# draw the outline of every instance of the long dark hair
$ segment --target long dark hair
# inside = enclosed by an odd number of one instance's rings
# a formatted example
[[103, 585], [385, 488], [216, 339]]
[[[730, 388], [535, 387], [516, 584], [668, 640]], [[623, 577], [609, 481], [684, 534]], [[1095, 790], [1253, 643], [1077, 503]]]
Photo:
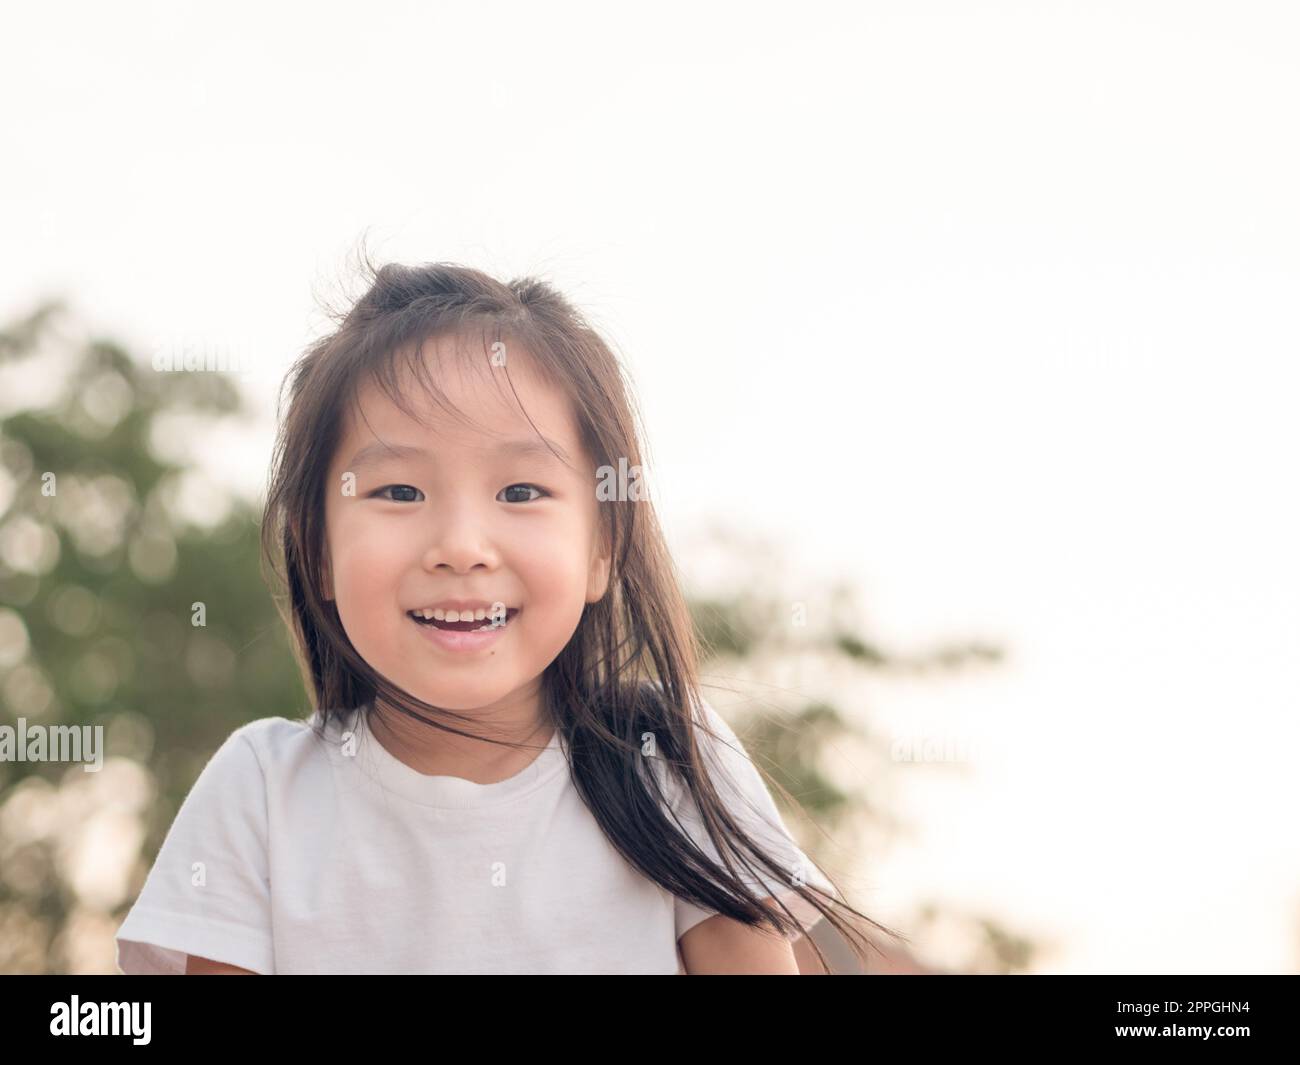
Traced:
[[[341, 721], [355, 709], [372, 714], [376, 702], [431, 727], [520, 747], [440, 723], [440, 718], [474, 724], [468, 716], [424, 703], [377, 673], [352, 647], [333, 601], [324, 597], [325, 497], [329, 467], [341, 439], [346, 408], [367, 380], [379, 384], [401, 409], [407, 410], [394, 370], [397, 353], [430, 338], [481, 332], [485, 342], [517, 344], [532, 355], [548, 378], [568, 390], [584, 447], [597, 466], [639, 466], [643, 460], [629, 386], [610, 347], [567, 300], [547, 283], [530, 277], [503, 283], [477, 270], [449, 263], [376, 266], [363, 254], [365, 292], [348, 309], [329, 313], [336, 329], [307, 347], [284, 380], [291, 390], [287, 412], [282, 405], [261, 530], [264, 563], [270, 563], [273, 598], [290, 632], [321, 735], [331, 719]], [[767, 852], [742, 830], [719, 797], [696, 739], [701, 724], [697, 634], [650, 500], [609, 500], [598, 508], [612, 554], [608, 591], [599, 601], [587, 604], [574, 635], [541, 677], [542, 702], [565, 746], [574, 785], [611, 844], [636, 869], [675, 896], [750, 926], [762, 925], [792, 936], [802, 928], [783, 902], [779, 913], [744, 879], [768, 875], [788, 884], [843, 935], [864, 964], [871, 941], [833, 909], [838, 907], [894, 937], [896, 933], [816, 887]], [[670, 816], [660, 779], [645, 770], [641, 739], [651, 732], [660, 758], [696, 804], [699, 818], [723, 863], [712, 860]], [[427, 374], [419, 377], [445, 409], [451, 405]]]

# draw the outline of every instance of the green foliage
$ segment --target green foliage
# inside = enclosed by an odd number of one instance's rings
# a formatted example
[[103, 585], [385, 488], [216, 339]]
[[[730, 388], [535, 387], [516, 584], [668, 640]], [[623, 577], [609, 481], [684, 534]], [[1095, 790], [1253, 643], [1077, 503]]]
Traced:
[[[52, 303], [0, 334], [0, 360], [35, 379], [59, 373], [64, 388], [42, 409], [14, 410], [0, 422], [0, 454], [10, 489], [0, 523], [0, 610], [13, 611], [26, 635], [26, 654], [0, 675], [4, 724], [102, 725], [108, 750], [148, 766], [157, 797], [142, 808], [145, 834], [128, 896], [120, 900], [115, 916], [123, 916], [183, 797], [211, 753], [241, 724], [265, 716], [300, 716], [309, 706], [282, 627], [260, 572], [257, 511], [237, 496], [225, 497], [226, 517], [212, 528], [191, 523], [176, 506], [186, 464], [149, 446], [159, 418], [189, 416], [200, 436], [203, 419], [239, 413], [239, 391], [220, 373], [159, 373], [108, 341], [83, 342], [70, 368], [57, 365], [49, 349], [59, 346], [60, 331], [75, 324], [62, 306]], [[67, 971], [71, 950], [57, 934], [86, 902], [59, 874], [61, 849], [73, 845], [78, 825], [61, 824], [38, 839], [0, 838], [0, 863], [20, 874], [0, 877], [0, 920], [15, 936], [0, 936], [0, 971], [32, 971], [32, 956], [44, 958], [45, 971]], [[0, 806], [24, 788], [54, 804], [57, 787], [85, 784], [84, 767], [45, 762], [0, 763]], [[105, 425], [103, 411], [119, 414]]]

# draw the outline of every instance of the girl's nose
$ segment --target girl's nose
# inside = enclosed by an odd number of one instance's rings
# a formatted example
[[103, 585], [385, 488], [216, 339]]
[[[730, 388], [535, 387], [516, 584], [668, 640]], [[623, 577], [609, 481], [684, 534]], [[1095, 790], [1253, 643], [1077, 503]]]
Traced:
[[444, 511], [432, 520], [428, 544], [423, 557], [423, 567], [430, 571], [445, 566], [458, 573], [466, 573], [477, 567], [495, 568], [499, 563], [499, 554], [486, 527], [483, 515], [476, 513], [471, 506]]

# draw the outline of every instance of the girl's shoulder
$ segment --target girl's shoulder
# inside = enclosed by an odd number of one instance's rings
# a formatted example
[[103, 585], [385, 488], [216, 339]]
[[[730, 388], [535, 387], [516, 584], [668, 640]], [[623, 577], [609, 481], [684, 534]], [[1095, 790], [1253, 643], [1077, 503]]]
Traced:
[[[691, 711], [691, 734], [700, 757], [694, 769], [707, 775], [720, 793], [752, 805], [755, 799], [770, 801], [766, 789], [749, 754], [735, 730], [701, 692], [695, 697]], [[676, 809], [684, 795], [684, 788], [679, 773], [668, 768], [664, 758], [644, 759], [659, 780], [660, 788], [670, 806]], [[663, 710], [663, 691], [656, 685], [647, 689], [647, 696], [658, 701], [658, 709]]]
[[320, 757], [322, 740], [328, 744], [330, 729], [321, 727], [316, 715], [307, 718], [267, 717], [247, 722], [235, 728], [210, 756], [194, 785], [194, 789], [253, 783], [258, 776], [264, 778], [297, 763]]

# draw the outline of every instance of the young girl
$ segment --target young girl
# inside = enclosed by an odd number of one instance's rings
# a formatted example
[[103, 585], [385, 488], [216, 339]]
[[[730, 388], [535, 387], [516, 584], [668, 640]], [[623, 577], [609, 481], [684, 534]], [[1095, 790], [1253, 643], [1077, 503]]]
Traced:
[[143, 889], [116, 936], [123, 973], [795, 973], [825, 960], [803, 934], [823, 915], [865, 960], [865, 938], [831, 907], [860, 916], [796, 847], [763, 781], [731, 729], [700, 695], [693, 627], [654, 513], [638, 482], [641, 451], [623, 378], [612, 351], [563, 297], [537, 279], [501, 283], [475, 270], [445, 264], [369, 267], [369, 290], [291, 370], [291, 402], [280, 428], [262, 528], [263, 546], [285, 593], [277, 595], [315, 708], [309, 719], [264, 718], [239, 727], [210, 759], [177, 814]]

